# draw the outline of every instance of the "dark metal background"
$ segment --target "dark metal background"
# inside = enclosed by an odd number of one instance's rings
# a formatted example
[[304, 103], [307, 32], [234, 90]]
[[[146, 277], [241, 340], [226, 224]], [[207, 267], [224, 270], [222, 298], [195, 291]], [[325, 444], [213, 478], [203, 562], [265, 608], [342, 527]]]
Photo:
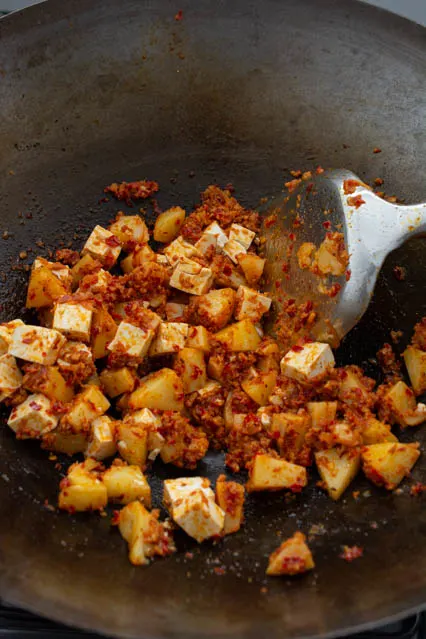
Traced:
[[[26, 276], [10, 266], [22, 262], [17, 255], [41, 239], [52, 249], [62, 240], [81, 246], [80, 233], [109, 220], [118, 209], [117, 203], [98, 204], [104, 186], [114, 180], [152, 178], [161, 183], [160, 206], [183, 203], [189, 208], [207, 184], [233, 182], [242, 201], [255, 207], [261, 197], [281, 190], [286, 169], [313, 166], [344, 166], [369, 179], [384, 177], [386, 189], [412, 201], [426, 198], [423, 175], [426, 153], [426, 30], [392, 15], [348, 0], [244, 0], [224, 1], [55, 0], [0, 21], [0, 268], [2, 316], [8, 319], [22, 314]], [[275, 638], [347, 633], [424, 606], [426, 595], [425, 509], [421, 498], [383, 493], [359, 477], [352, 488], [372, 493], [356, 501], [350, 492], [336, 505], [314, 487], [289, 502], [282, 494], [249, 498], [245, 529], [218, 544], [198, 546], [178, 535], [179, 548], [193, 551], [193, 559], [181, 552], [146, 569], [133, 567], [127, 562], [125, 545], [106, 517], [52, 513], [43, 506], [45, 498], [56, 504], [58, 472], [36, 444], [17, 442], [5, 426], [0, 435], [0, 596], [14, 603], [66, 623], [129, 637], [196, 637]], [[342, 359], [365, 364], [393, 329], [409, 329], [425, 311], [425, 243], [417, 240], [388, 259], [370, 310], [342, 347]], [[311, 541], [318, 569], [301, 580], [265, 579], [267, 556], [285, 535], [322, 523], [327, 532]], [[350, 565], [338, 558], [341, 544], [365, 546], [365, 557]], [[214, 479], [223, 468], [221, 457], [211, 455], [199, 470]], [[173, 469], [157, 466], [152, 478], [155, 504], [159, 503], [160, 478], [173, 475]], [[407, 267], [408, 281], [396, 282], [391, 271], [396, 263]], [[426, 462], [421, 457], [413, 476], [425, 480]], [[404, 437], [426, 439], [421, 430], [414, 429]], [[183, 21], [173, 20], [178, 10], [183, 9]], [[213, 572], [217, 566], [225, 566], [224, 576]], [[1, 239], [4, 230], [12, 234], [8, 240]]]

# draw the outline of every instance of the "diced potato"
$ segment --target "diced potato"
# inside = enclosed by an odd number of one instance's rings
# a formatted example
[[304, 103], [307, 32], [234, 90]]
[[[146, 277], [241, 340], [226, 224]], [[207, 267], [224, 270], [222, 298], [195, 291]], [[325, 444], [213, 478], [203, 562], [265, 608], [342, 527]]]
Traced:
[[160, 418], [153, 414], [151, 410], [147, 408], [144, 408], [137, 411], [128, 413], [124, 418], [125, 423], [135, 424], [137, 426], [147, 430], [148, 436], [147, 440], [148, 454], [148, 458], [151, 460], [155, 459], [160, 452], [165, 442], [164, 437], [160, 434], [159, 430], [161, 426], [161, 422]]
[[196, 311], [197, 321], [209, 330], [213, 332], [217, 332], [228, 324], [232, 317], [235, 303], [235, 291], [231, 288], [224, 288], [222, 289], [213, 290], [206, 294], [198, 297], [196, 301]]
[[258, 368], [260, 372], [268, 373], [272, 371], [279, 373], [280, 368], [277, 359], [275, 355], [266, 355], [268, 356], [259, 357], [258, 362]]
[[113, 464], [103, 475], [102, 480], [106, 487], [108, 496], [108, 500], [122, 504], [126, 504], [139, 499], [147, 508], [151, 508], [151, 489], [139, 466], [135, 465], [127, 465], [116, 460]]
[[182, 382], [174, 371], [168, 368], [164, 368], [141, 379], [139, 387], [130, 395], [129, 402], [129, 410], [135, 410], [142, 408], [183, 411], [183, 399], [184, 395]]
[[204, 387], [207, 382], [207, 375], [204, 354], [201, 350], [185, 347], [177, 354], [174, 367], [175, 370], [183, 384], [184, 393], [186, 394], [194, 392]]
[[245, 254], [240, 252], [237, 259], [240, 267], [243, 272], [249, 286], [256, 287], [261, 279], [266, 261], [266, 260], [254, 254], [250, 253]]
[[305, 572], [314, 568], [315, 566], [311, 552], [305, 541], [305, 537], [301, 532], [296, 532], [293, 536], [282, 543], [279, 548], [272, 553], [269, 558], [269, 562], [266, 574], [271, 576], [294, 575]]
[[51, 306], [55, 300], [62, 296], [67, 294], [68, 290], [64, 284], [49, 268], [42, 266], [31, 271], [30, 279], [27, 291], [26, 308], [38, 308], [46, 306]]
[[166, 243], [170, 242], [176, 238], [179, 234], [185, 217], [185, 210], [177, 206], [169, 209], [163, 212], [157, 217], [154, 228], [154, 239], [159, 242]]
[[358, 404], [360, 400], [368, 402], [369, 395], [359, 376], [350, 369], [345, 369], [345, 377], [340, 381], [339, 399], [344, 402], [350, 404]]
[[207, 329], [203, 326], [189, 326], [188, 331], [188, 336], [186, 342], [186, 347], [193, 348], [201, 351], [204, 353], [209, 353], [211, 349], [210, 340], [210, 335]]
[[146, 463], [148, 452], [148, 430], [142, 426], [131, 422], [119, 422], [116, 429], [117, 447], [120, 454], [123, 459], [130, 464], [144, 468]]
[[247, 492], [287, 489], [293, 492], [299, 492], [307, 483], [307, 473], [304, 467], [264, 454], [258, 454], [255, 457], [249, 472], [249, 479], [246, 485]]
[[78, 453], [82, 453], [86, 451], [88, 444], [88, 432], [73, 433], [63, 429], [60, 425], [55, 430], [42, 437], [42, 448], [59, 453], [67, 454], [67, 455], [72, 456]]
[[118, 214], [115, 221], [109, 226], [109, 230], [120, 242], [124, 250], [132, 250], [136, 244], [142, 244], [148, 242], [149, 238], [149, 235], [147, 227], [143, 219], [138, 215], [126, 215]]
[[98, 465], [94, 460], [86, 460], [85, 462], [73, 464], [68, 471], [67, 477], [61, 481], [60, 485], [59, 504], [59, 508], [70, 512], [94, 510], [102, 510], [107, 504], [107, 490], [105, 486], [99, 478]]
[[93, 311], [92, 328], [91, 347], [94, 359], [97, 359], [108, 356], [108, 351], [107, 347], [114, 338], [117, 331], [117, 325], [114, 320], [105, 308], [101, 307], [100, 309]]
[[220, 475], [216, 483], [216, 501], [219, 506], [225, 513], [225, 517], [223, 531], [225, 535], [237, 532], [240, 528], [244, 518], [244, 512], [243, 512], [245, 493], [244, 488], [241, 484], [233, 481], [226, 481], [225, 475]]
[[382, 422], [372, 416], [367, 419], [362, 432], [363, 444], [368, 445], [385, 442], [398, 442], [397, 437], [392, 433], [389, 425]]
[[155, 513], [151, 513], [147, 511], [140, 501], [133, 501], [125, 506], [119, 513], [118, 518], [118, 524], [120, 532], [124, 539], [128, 542], [129, 548], [129, 560], [134, 565], [143, 565], [148, 563], [148, 559], [154, 555], [167, 556], [176, 550], [173, 541], [170, 530], [167, 525], [159, 522]]
[[271, 418], [271, 425], [270, 429], [273, 435], [277, 437], [277, 441], [281, 456], [292, 462], [296, 460], [299, 453], [303, 447], [306, 434], [311, 424], [309, 414], [305, 413], [298, 414], [287, 412], [283, 413], [274, 413]]
[[217, 339], [227, 345], [231, 351], [249, 351], [256, 350], [261, 340], [254, 324], [249, 320], [242, 320], [242, 321], [232, 324], [223, 329], [216, 334]]
[[363, 470], [366, 476], [372, 481], [379, 486], [384, 486], [387, 490], [392, 490], [397, 487], [404, 477], [410, 474], [410, 472], [420, 455], [419, 444], [417, 443], [404, 444], [400, 443], [387, 442], [366, 446], [363, 450], [362, 454]]
[[135, 373], [130, 369], [126, 367], [115, 369], [104, 369], [100, 375], [100, 381], [105, 392], [109, 397], [113, 398], [124, 393], [133, 391], [136, 381]]
[[325, 402], [308, 402], [306, 407], [311, 418], [312, 426], [316, 430], [320, 431], [328, 427], [336, 419], [337, 407], [337, 402], [323, 401]]
[[97, 418], [91, 423], [91, 430], [90, 441], [85, 452], [86, 456], [101, 461], [116, 454], [117, 449], [116, 444], [116, 422], [109, 417], [105, 415]]
[[53, 401], [59, 401], [63, 403], [68, 403], [74, 398], [74, 390], [72, 384], [68, 383], [62, 375], [56, 366], [47, 366], [36, 370], [34, 373], [27, 373], [24, 377], [23, 384], [26, 389], [32, 392], [40, 392]]
[[329, 345], [318, 342], [306, 343], [303, 347], [295, 347], [286, 354], [281, 361], [281, 373], [286, 376], [301, 382], [311, 382], [320, 377], [334, 367], [335, 362], [333, 354]]
[[88, 431], [90, 424], [98, 417], [104, 414], [110, 406], [110, 403], [97, 386], [93, 385], [87, 385], [84, 390], [75, 397], [68, 411], [61, 420], [62, 426], [68, 426], [70, 431], [76, 433], [83, 431]]
[[253, 399], [258, 405], [263, 406], [267, 404], [270, 396], [276, 384], [277, 376], [277, 371], [259, 372], [252, 368], [249, 373], [248, 377], [241, 381], [241, 385], [243, 389], [251, 399]]
[[71, 271], [73, 288], [76, 288], [81, 280], [87, 275], [99, 269], [101, 263], [94, 259], [90, 254], [87, 254], [82, 256], [80, 260], [72, 267]]
[[66, 265], [62, 264], [58, 262], [51, 262], [39, 256], [34, 260], [32, 268], [34, 270], [41, 267], [45, 267], [52, 271], [55, 276], [70, 290], [72, 281], [71, 269]]
[[148, 244], [143, 244], [138, 246], [124, 259], [120, 263], [121, 268], [126, 275], [136, 268], [147, 262], [153, 262], [157, 260], [156, 254], [150, 247]]
[[410, 426], [416, 426], [426, 420], [426, 412], [421, 403], [417, 406], [415, 397], [413, 392], [403, 381], [399, 381], [391, 387], [384, 397], [384, 401], [391, 410], [393, 419], [403, 427]]
[[252, 289], [241, 285], [238, 289], [236, 296], [236, 304], [234, 312], [235, 318], [238, 320], [249, 319], [254, 323], [258, 322], [265, 313], [269, 310], [272, 301], [271, 298]]
[[426, 352], [420, 350], [412, 346], [408, 346], [403, 355], [405, 363], [410, 379], [411, 384], [416, 395], [419, 395], [426, 391]]
[[208, 376], [214, 380], [223, 381], [223, 376], [225, 364], [223, 358], [219, 355], [212, 355], [208, 361], [207, 370]]
[[349, 451], [337, 448], [320, 451], [315, 453], [316, 464], [320, 475], [330, 497], [334, 500], [338, 500], [357, 474], [360, 466], [360, 454], [354, 450]]

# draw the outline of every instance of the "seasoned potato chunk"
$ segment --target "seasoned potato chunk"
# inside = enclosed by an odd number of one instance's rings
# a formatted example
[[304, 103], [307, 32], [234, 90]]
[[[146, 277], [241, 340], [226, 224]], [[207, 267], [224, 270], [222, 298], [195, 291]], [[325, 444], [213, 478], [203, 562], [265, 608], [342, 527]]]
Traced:
[[107, 504], [107, 490], [105, 486], [99, 478], [99, 474], [102, 468], [95, 460], [87, 459], [86, 462], [73, 464], [68, 471], [67, 477], [60, 482], [59, 504], [59, 508], [70, 512], [94, 510], [102, 510]]
[[154, 228], [154, 239], [159, 242], [168, 243], [175, 239], [179, 235], [185, 216], [185, 210], [177, 206], [169, 209], [163, 212], [157, 217]]
[[249, 479], [246, 486], [248, 492], [287, 489], [293, 492], [299, 492], [307, 483], [307, 473], [304, 467], [264, 454], [259, 454], [255, 456], [252, 466], [249, 471]]
[[338, 500], [357, 474], [360, 466], [360, 454], [354, 450], [348, 450], [336, 448], [320, 451], [315, 453], [316, 464], [322, 480], [330, 497], [334, 500]]
[[27, 308], [40, 308], [46, 306], [51, 306], [55, 300], [62, 296], [67, 294], [67, 288], [61, 280], [47, 267], [42, 266], [31, 271], [30, 280], [28, 285], [26, 305]]
[[148, 242], [149, 238], [148, 230], [144, 221], [139, 215], [128, 215], [118, 214], [115, 221], [109, 226], [109, 230], [119, 241], [124, 249], [125, 250], [132, 250], [136, 244], [142, 244]]
[[293, 536], [285, 541], [270, 555], [268, 567], [266, 573], [271, 576], [294, 575], [305, 572], [314, 568], [315, 566], [311, 552], [305, 541], [305, 537], [301, 532], [296, 532]]
[[27, 366], [23, 381], [23, 387], [32, 392], [40, 392], [53, 401], [59, 401], [63, 403], [68, 403], [73, 399], [74, 395], [73, 385], [66, 380], [60, 372], [57, 366], [42, 366], [35, 364]]
[[384, 402], [389, 408], [395, 422], [399, 423], [402, 427], [418, 425], [426, 420], [426, 407], [423, 403], [417, 405], [413, 391], [403, 382], [399, 381], [391, 387], [384, 397]]
[[249, 320], [243, 320], [226, 327], [217, 333], [216, 334], [216, 338], [223, 343], [232, 351], [249, 351], [256, 350], [261, 341], [261, 338], [258, 333], [254, 324]]
[[182, 382], [185, 395], [186, 394], [194, 392], [204, 387], [207, 382], [207, 376], [205, 359], [202, 351], [192, 348], [185, 347], [177, 354], [174, 367], [177, 374]]
[[277, 376], [277, 371], [260, 372], [253, 368], [249, 370], [249, 375], [240, 382], [243, 389], [251, 399], [261, 406], [267, 405], [270, 396], [276, 384]]
[[236, 296], [235, 291], [231, 288], [224, 288], [222, 289], [213, 290], [206, 294], [200, 296], [192, 302], [191, 308], [196, 322], [197, 322], [212, 332], [217, 332], [228, 324], [232, 317]]
[[240, 253], [237, 257], [239, 266], [240, 266], [249, 286], [256, 287], [261, 279], [266, 261], [266, 260], [254, 254], [250, 253]]
[[114, 398], [124, 393], [131, 392], [134, 388], [136, 381], [135, 373], [129, 368], [123, 367], [116, 369], [104, 369], [100, 375], [100, 381], [105, 392], [109, 397]]
[[71, 432], [77, 433], [81, 431], [87, 431], [91, 423], [98, 417], [104, 414], [110, 406], [110, 403], [97, 386], [93, 385], [88, 385], [83, 391], [76, 396], [70, 405], [67, 413], [61, 418], [61, 425], [68, 427]]
[[124, 422], [118, 422], [116, 430], [117, 446], [119, 452], [122, 458], [131, 465], [136, 465], [143, 469], [146, 463], [148, 452], [148, 429], [136, 423], [130, 421]]
[[280, 451], [280, 455], [289, 461], [294, 462], [298, 461], [298, 456], [304, 445], [306, 434], [311, 424], [311, 421], [308, 414], [305, 412], [298, 414], [288, 412], [286, 413], [276, 413], [271, 416], [271, 431], [277, 439], [278, 446]]
[[140, 380], [139, 387], [130, 395], [129, 402], [129, 410], [135, 410], [142, 408], [182, 411], [184, 394], [182, 382], [174, 371], [166, 367], [161, 370], [151, 374]]
[[362, 434], [363, 443], [367, 445], [385, 442], [397, 442], [398, 440], [396, 436], [392, 433], [389, 425], [382, 422], [372, 416], [367, 418], [366, 423], [363, 429]]
[[244, 517], [243, 506], [244, 508], [244, 487], [239, 483], [232, 481], [226, 481], [225, 475], [220, 475], [216, 483], [216, 501], [220, 508], [224, 511], [225, 515], [223, 531], [224, 535], [236, 532], [241, 528]]
[[117, 331], [117, 324], [105, 308], [102, 307], [93, 313], [91, 336], [91, 347], [94, 359], [99, 359], [108, 355], [108, 346], [115, 336]]
[[151, 489], [139, 466], [135, 465], [129, 465], [119, 460], [115, 460], [111, 467], [103, 473], [102, 480], [106, 487], [109, 501], [122, 504], [126, 504], [139, 499], [147, 508], [151, 508]]
[[379, 486], [384, 486], [387, 490], [392, 490], [398, 486], [405, 476], [409, 475], [412, 468], [420, 456], [419, 443], [404, 444], [400, 443], [387, 442], [366, 446], [363, 450], [362, 454], [363, 470], [366, 476], [372, 481]]
[[422, 394], [426, 389], [426, 352], [420, 350], [412, 346], [408, 346], [403, 355], [405, 363], [410, 379], [411, 384], [416, 395]]
[[203, 326], [190, 326], [188, 329], [188, 336], [186, 342], [186, 347], [197, 349], [205, 353], [209, 353], [211, 349], [210, 340], [210, 335], [207, 329]]

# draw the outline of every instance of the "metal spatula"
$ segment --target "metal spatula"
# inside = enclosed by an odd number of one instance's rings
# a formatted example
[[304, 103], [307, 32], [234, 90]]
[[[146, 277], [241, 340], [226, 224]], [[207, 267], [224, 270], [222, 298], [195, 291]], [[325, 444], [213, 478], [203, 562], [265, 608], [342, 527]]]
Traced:
[[[411, 237], [426, 234], [426, 203], [409, 206], [403, 206], [391, 203], [379, 197], [353, 173], [345, 170], [331, 170], [322, 173], [302, 182], [289, 196], [280, 196], [268, 204], [263, 213], [273, 216], [264, 231], [267, 263], [266, 271], [267, 289], [276, 297], [278, 309], [281, 290], [298, 302], [312, 300], [320, 318], [314, 330], [314, 335], [318, 340], [327, 341], [334, 345], [357, 323], [366, 310], [373, 292], [378, 274], [387, 255]], [[299, 269], [297, 250], [303, 242], [314, 242], [318, 247], [329, 231], [338, 231], [344, 234], [346, 246], [349, 256], [349, 265], [345, 274], [339, 277], [329, 276], [328, 285], [340, 290], [333, 298], [319, 292], [320, 278], [309, 271]]]

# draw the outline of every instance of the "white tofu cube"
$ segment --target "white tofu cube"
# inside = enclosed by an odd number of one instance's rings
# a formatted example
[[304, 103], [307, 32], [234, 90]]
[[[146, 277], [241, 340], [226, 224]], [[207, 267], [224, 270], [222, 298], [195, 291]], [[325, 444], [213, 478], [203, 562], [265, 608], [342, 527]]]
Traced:
[[203, 255], [204, 255], [213, 248], [215, 253], [217, 248], [218, 240], [217, 236], [210, 233], [204, 232], [200, 238], [195, 244], [195, 248]]
[[224, 245], [223, 250], [224, 254], [228, 256], [235, 264], [238, 264], [238, 256], [242, 254], [246, 254], [247, 252], [244, 246], [235, 240], [230, 240]]
[[0, 355], [7, 353], [10, 345], [12, 341], [12, 336], [14, 331], [16, 327], [25, 325], [23, 321], [19, 319], [17, 319], [0, 325]]
[[48, 398], [41, 394], [31, 394], [24, 402], [13, 408], [7, 423], [14, 432], [21, 438], [37, 438], [53, 430], [57, 425], [58, 421], [58, 417], [52, 413], [52, 403]]
[[52, 272], [62, 283], [66, 285], [70, 284], [72, 280], [72, 276], [70, 267], [62, 264], [58, 262], [54, 263], [44, 259], [44, 258], [39, 257], [34, 260], [32, 267], [34, 270], [43, 266], [49, 268]]
[[116, 263], [121, 251], [121, 246], [119, 241], [116, 236], [108, 230], [98, 225], [97, 224], [85, 244], [82, 251], [82, 255], [89, 253], [93, 257], [109, 268], [110, 268]]
[[170, 302], [165, 305], [165, 309], [167, 321], [172, 322], [183, 317], [187, 308], [187, 305], [178, 303], [174, 303]]
[[113, 420], [107, 416], [104, 415], [94, 420], [91, 425], [91, 438], [85, 453], [85, 455], [100, 461], [112, 456], [116, 453], [117, 450], [115, 438], [115, 429]]
[[188, 332], [188, 324], [177, 322], [163, 322], [158, 329], [157, 334], [150, 347], [149, 352], [149, 356], [161, 355], [169, 353], [175, 353], [184, 348]]
[[281, 371], [283, 375], [301, 382], [311, 382], [335, 366], [335, 360], [331, 349], [328, 344], [318, 342], [306, 343], [303, 347], [296, 347], [288, 352], [281, 360]]
[[189, 260], [185, 260], [187, 261], [178, 263], [170, 279], [170, 286], [182, 291], [195, 295], [201, 295], [208, 292], [212, 285], [213, 281], [213, 274], [210, 268], [203, 267], [196, 262]]
[[53, 322], [53, 329], [58, 330], [69, 338], [85, 342], [89, 341], [93, 313], [92, 309], [88, 308], [81, 304], [63, 303], [58, 303], [55, 307]]
[[223, 531], [225, 518], [225, 513], [216, 503], [207, 497], [202, 490], [194, 492], [178, 506], [174, 507], [171, 514], [174, 521], [178, 525], [190, 536], [194, 538], [199, 543], [211, 537], [220, 535]]
[[229, 236], [229, 240], [234, 240], [238, 242], [247, 250], [250, 246], [255, 236], [255, 232], [252, 231], [238, 224], [232, 224], [230, 229]]
[[240, 286], [237, 291], [236, 298], [236, 304], [234, 312], [234, 316], [237, 320], [250, 319], [253, 323], [257, 323], [261, 319], [262, 315], [268, 311], [271, 305], [271, 299], [265, 295], [245, 286]]
[[22, 375], [13, 356], [9, 354], [0, 355], [0, 401], [2, 401], [14, 393], [22, 384]]
[[226, 244], [228, 240], [228, 236], [226, 234], [217, 222], [213, 222], [204, 230], [204, 234], [212, 235], [216, 237], [217, 247], [221, 249]]
[[189, 498], [193, 494], [197, 492], [203, 492], [207, 499], [214, 501], [215, 497], [214, 493], [210, 486], [210, 481], [207, 477], [195, 476], [197, 477], [192, 477], [164, 480], [164, 487], [163, 498], [165, 506], [171, 511], [175, 507], [180, 506], [183, 501]]
[[62, 334], [56, 330], [37, 326], [25, 325], [21, 325], [16, 327], [12, 335], [12, 341], [9, 348], [9, 354], [26, 361], [32, 362], [48, 366], [55, 363], [59, 353], [66, 340]]
[[182, 236], [179, 236], [164, 249], [164, 253], [167, 258], [169, 262], [173, 267], [177, 265], [180, 261], [196, 256], [202, 257], [202, 255], [195, 246], [184, 240]]
[[152, 329], [146, 330], [135, 326], [129, 323], [122, 321], [119, 325], [115, 337], [107, 347], [109, 351], [118, 353], [129, 358], [129, 360], [142, 361], [149, 349], [155, 333]]

